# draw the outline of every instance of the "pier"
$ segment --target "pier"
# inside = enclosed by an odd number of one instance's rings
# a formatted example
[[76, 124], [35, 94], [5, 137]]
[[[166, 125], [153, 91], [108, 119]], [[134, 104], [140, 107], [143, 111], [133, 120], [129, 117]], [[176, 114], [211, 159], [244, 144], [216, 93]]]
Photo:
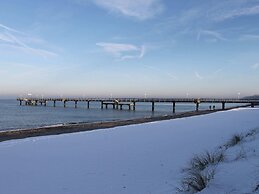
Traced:
[[60, 102], [63, 103], [63, 107], [66, 107], [67, 102], [73, 102], [76, 109], [78, 102], [85, 102], [88, 109], [90, 108], [90, 102], [100, 102], [100, 109], [108, 109], [110, 106], [114, 109], [122, 110], [125, 106], [129, 110], [136, 110], [137, 103], [144, 102], [151, 104], [151, 111], [155, 111], [155, 103], [172, 103], [172, 112], [175, 113], [176, 111], [176, 103], [194, 103], [197, 111], [199, 111], [199, 107], [201, 103], [221, 103], [221, 108], [223, 111], [226, 107], [226, 104], [245, 104], [252, 107], [259, 105], [259, 99], [254, 100], [248, 99], [227, 99], [205, 98], [17, 98], [17, 101], [19, 101], [20, 105], [33, 106], [46, 106], [50, 103], [54, 107], [56, 107], [56, 102]]

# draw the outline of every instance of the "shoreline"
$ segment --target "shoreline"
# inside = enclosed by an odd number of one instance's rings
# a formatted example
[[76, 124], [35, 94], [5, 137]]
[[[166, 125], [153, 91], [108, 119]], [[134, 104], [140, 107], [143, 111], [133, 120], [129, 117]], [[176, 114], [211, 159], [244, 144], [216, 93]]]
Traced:
[[[54, 135], [58, 135], [62, 134], [79, 132], [97, 130], [99, 129], [112, 128], [120, 126], [139, 124], [152, 122], [157, 121], [176, 119], [195, 116], [208, 114], [217, 112], [221, 111], [225, 111], [237, 108], [241, 108], [239, 107], [233, 107], [222, 110], [223, 109], [213, 110], [208, 110], [194, 111], [179, 113], [177, 113], [173, 115], [169, 115], [150, 117], [138, 118], [134, 119], [122, 120], [108, 121], [88, 123], [81, 123], [62, 125], [58, 125], [42, 127], [29, 129], [8, 130], [4, 131], [0, 131], [0, 142], [16, 139], [22, 139], [32, 137], [43, 136]], [[240, 106], [243, 107], [245, 106]]]

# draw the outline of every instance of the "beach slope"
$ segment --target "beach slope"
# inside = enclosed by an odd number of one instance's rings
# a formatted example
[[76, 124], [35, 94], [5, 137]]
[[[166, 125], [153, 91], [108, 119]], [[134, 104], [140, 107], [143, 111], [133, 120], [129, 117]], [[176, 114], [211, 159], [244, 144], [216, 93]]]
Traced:
[[[27, 138], [25, 139], [5, 141], [0, 143], [0, 193], [11, 194], [21, 193], [32, 194], [84, 193], [99, 194], [109, 193], [116, 194], [140, 194], [175, 193], [183, 175], [181, 171], [194, 155], [215, 149], [229, 140], [233, 134], [248, 132], [259, 127], [259, 108], [241, 108], [197, 116], [169, 120], [104, 129], [67, 134]], [[241, 172], [245, 175], [249, 174], [249, 179], [243, 187], [242, 192], [252, 192], [256, 183], [256, 174], [258, 167], [254, 161], [258, 161], [258, 135], [251, 139], [251, 144], [242, 147], [247, 150], [249, 158], [231, 163], [225, 163], [219, 166], [215, 177], [207, 189], [203, 190], [202, 193], [228, 193], [237, 189], [243, 179], [233, 172], [234, 181], [227, 170], [235, 169], [235, 165], [243, 169]], [[251, 160], [250, 165], [246, 168], [245, 160]], [[236, 152], [229, 150], [228, 155]], [[225, 177], [223, 185], [221, 177]]]

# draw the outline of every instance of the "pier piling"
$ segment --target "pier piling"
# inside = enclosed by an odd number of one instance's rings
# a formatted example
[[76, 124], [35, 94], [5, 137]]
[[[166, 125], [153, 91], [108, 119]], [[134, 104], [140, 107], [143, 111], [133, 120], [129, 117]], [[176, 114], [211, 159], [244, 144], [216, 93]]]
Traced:
[[175, 113], [175, 110], [176, 104], [177, 103], [173, 102], [173, 113]]
[[222, 102], [222, 110], [226, 109], [225, 108], [225, 102]]
[[196, 111], [199, 111], [199, 102], [196, 102]]
[[155, 108], [154, 105], [155, 107], [155, 102], [153, 100], [152, 102], [152, 111], [153, 113]]

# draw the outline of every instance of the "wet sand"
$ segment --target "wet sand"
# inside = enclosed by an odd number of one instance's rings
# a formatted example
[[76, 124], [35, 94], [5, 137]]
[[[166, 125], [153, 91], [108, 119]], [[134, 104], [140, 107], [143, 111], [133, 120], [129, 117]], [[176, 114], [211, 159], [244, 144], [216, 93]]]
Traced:
[[181, 113], [177, 113], [172, 115], [168, 115], [153, 117], [124, 120], [108, 121], [102, 122], [84, 123], [80, 123], [60, 125], [30, 129], [22, 129], [12, 130], [0, 131], [0, 142], [15, 139], [21, 139], [31, 137], [41, 136], [54, 135], [69, 133], [79, 132], [84, 131], [88, 131], [107, 128], [113, 128], [113, 127], [129, 125], [138, 124], [157, 121], [167, 120], [194, 116], [207, 114], [215, 112], [229, 110], [234, 108], [234, 107], [223, 110], [208, 110], [194, 111]]

